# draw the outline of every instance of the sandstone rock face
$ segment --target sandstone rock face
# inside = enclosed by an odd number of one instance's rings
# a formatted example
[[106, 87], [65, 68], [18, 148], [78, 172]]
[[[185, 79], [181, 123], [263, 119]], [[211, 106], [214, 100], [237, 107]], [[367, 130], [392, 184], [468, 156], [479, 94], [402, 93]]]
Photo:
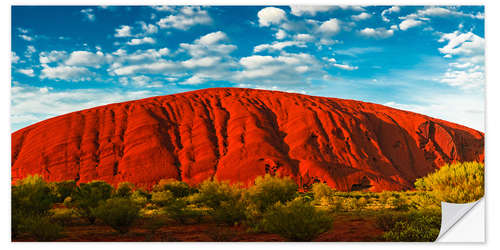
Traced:
[[75, 112], [49, 119], [12, 133], [12, 182], [31, 174], [40, 174], [49, 181], [75, 180], [85, 182], [99, 179], [115, 184], [125, 181], [131, 182], [141, 187], [150, 188], [161, 179], [174, 178], [194, 185], [211, 178], [251, 185], [256, 177], [267, 173], [280, 176], [291, 176], [301, 187], [306, 188], [316, 182], [324, 182], [339, 190], [357, 190], [364, 189], [374, 191], [411, 189], [415, 179], [434, 171], [445, 163], [456, 161], [484, 161], [484, 134], [463, 126], [418, 114], [364, 102], [271, 91], [231, 88], [215, 88], [113, 104]]

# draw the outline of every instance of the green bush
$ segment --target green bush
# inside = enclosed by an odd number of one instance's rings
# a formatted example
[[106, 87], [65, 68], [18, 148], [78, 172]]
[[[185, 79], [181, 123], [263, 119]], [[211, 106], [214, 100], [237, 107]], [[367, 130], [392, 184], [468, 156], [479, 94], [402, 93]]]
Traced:
[[395, 214], [393, 213], [389, 213], [377, 216], [376, 225], [386, 232], [381, 237], [387, 241], [397, 241], [414, 242], [422, 241], [422, 242], [435, 240], [439, 234], [441, 221], [441, 215], [439, 210], [421, 210], [423, 211], [400, 212]]
[[22, 228], [23, 226], [23, 232], [25, 232], [29, 235], [33, 237], [38, 241], [53, 241], [61, 237], [62, 237], [62, 232], [63, 228], [59, 225], [51, 222], [49, 216], [30, 216], [23, 219]]
[[213, 209], [220, 207], [222, 202], [231, 202], [240, 199], [242, 195], [242, 191], [239, 187], [230, 185], [229, 183], [225, 182], [211, 181], [207, 180], [200, 184], [199, 189], [199, 193], [194, 196], [196, 198], [195, 202], [206, 206]]
[[170, 191], [167, 190], [163, 191], [154, 192], [153, 191], [151, 200], [153, 204], [160, 206], [166, 206], [170, 203], [175, 199], [173, 194]]
[[179, 198], [188, 196], [195, 192], [195, 189], [191, 188], [187, 183], [173, 179], [163, 179], [152, 189], [155, 191], [169, 191], [173, 194], [175, 198]]
[[145, 192], [141, 190], [136, 190], [130, 195], [130, 199], [136, 203], [139, 206], [143, 207], [148, 201], [148, 194]]
[[117, 197], [127, 198], [131, 196], [134, 188], [134, 186], [132, 183], [126, 182], [122, 182], [118, 184], [116, 189], [114, 192], [114, 196]]
[[440, 205], [441, 205], [440, 201], [436, 199], [436, 197], [424, 191], [418, 191], [410, 198], [410, 202], [409, 206], [413, 208], [420, 209], [440, 209]]
[[247, 191], [248, 200], [256, 205], [260, 211], [264, 211], [273, 205], [277, 202], [284, 203], [293, 199], [296, 197], [298, 188], [297, 184], [289, 178], [284, 178], [274, 177], [270, 175], [266, 174], [264, 177], [260, 176], [256, 178], [254, 186], [250, 187]]
[[118, 198], [111, 198], [101, 203], [95, 210], [95, 215], [106, 224], [116, 230], [120, 233], [126, 233], [139, 216], [139, 209], [135, 203], [129, 199], [117, 197]]
[[95, 210], [101, 201], [106, 200], [110, 198], [113, 190], [113, 187], [107, 183], [102, 181], [91, 181], [93, 182], [79, 184], [81, 185], [76, 188], [72, 195], [71, 200], [71, 206], [75, 207], [78, 214], [83, 217], [87, 219], [89, 223], [94, 224], [96, 219]]
[[476, 162], [459, 162], [451, 164], [447, 164], [443, 166], [437, 171], [423, 178], [417, 179], [414, 186], [419, 190], [427, 191], [439, 201], [442, 201], [454, 203], [467, 203], [475, 201], [484, 196], [484, 164]]
[[226, 224], [230, 225], [245, 220], [245, 206], [243, 203], [243, 190], [237, 186], [231, 186], [228, 182], [206, 181], [199, 186], [199, 192], [185, 198], [189, 201], [196, 204], [200, 204], [209, 208], [208, 213], [217, 224]]
[[209, 212], [211, 216], [217, 224], [222, 224], [233, 225], [242, 221], [246, 219], [245, 209], [245, 205], [239, 200], [235, 200], [233, 201], [225, 201], [220, 203], [219, 207], [214, 209]]
[[317, 237], [320, 234], [329, 230], [332, 226], [333, 219], [327, 212], [316, 208], [308, 202], [301, 199], [295, 199], [295, 200], [287, 202], [284, 206], [280, 201], [268, 209], [264, 214], [262, 222], [262, 226], [265, 231], [272, 233], [276, 233], [291, 241], [310, 241]]
[[53, 206], [54, 200], [51, 190], [48, 184], [43, 180], [41, 176], [36, 175], [34, 176], [29, 176], [22, 180], [18, 181], [16, 185], [11, 187], [12, 196], [11, 200], [12, 206], [12, 211], [19, 212], [26, 215], [44, 215], [48, 213], [49, 209]]
[[316, 201], [320, 201], [324, 198], [328, 198], [332, 196], [334, 192], [334, 190], [324, 183], [314, 183], [312, 186], [312, 190], [314, 197], [314, 198]]
[[172, 199], [164, 209], [168, 217], [182, 224], [186, 224], [192, 221], [198, 223], [202, 220], [203, 215], [202, 211], [192, 207], [187, 205], [189, 204], [182, 198]]
[[50, 210], [53, 205], [54, 197], [48, 184], [40, 176], [34, 175], [36, 176], [29, 176], [24, 179], [17, 182], [16, 185], [11, 187], [11, 227], [12, 237], [16, 238], [18, 234], [24, 232], [23, 230], [27, 228], [24, 224], [26, 222], [32, 222], [32, 220], [27, 220], [26, 218], [36, 217], [37, 218], [48, 216]]
[[54, 202], [58, 203], [62, 203], [63, 202], [65, 198], [69, 197], [76, 188], [77, 186], [75, 181], [73, 180], [66, 180], [68, 181], [55, 182], [49, 183], [50, 189], [51, 187], [52, 194], [54, 198]]

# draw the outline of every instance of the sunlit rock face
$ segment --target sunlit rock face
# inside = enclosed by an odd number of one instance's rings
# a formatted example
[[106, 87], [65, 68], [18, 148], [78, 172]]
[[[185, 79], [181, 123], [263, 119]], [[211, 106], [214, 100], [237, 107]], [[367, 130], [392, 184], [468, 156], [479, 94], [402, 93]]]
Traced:
[[80, 182], [103, 180], [113, 184], [127, 181], [148, 189], [160, 180], [174, 178], [194, 185], [208, 179], [225, 180], [250, 186], [256, 177], [266, 174], [291, 177], [304, 189], [316, 182], [323, 182], [338, 190], [397, 190], [412, 189], [414, 180], [434, 171], [445, 163], [456, 161], [484, 161], [484, 134], [460, 125], [418, 114], [371, 103], [272, 91], [232, 88], [215, 88], [107, 105], [71, 113], [46, 120], [12, 133], [12, 182], [29, 175], [40, 174], [49, 181], [73, 180]]

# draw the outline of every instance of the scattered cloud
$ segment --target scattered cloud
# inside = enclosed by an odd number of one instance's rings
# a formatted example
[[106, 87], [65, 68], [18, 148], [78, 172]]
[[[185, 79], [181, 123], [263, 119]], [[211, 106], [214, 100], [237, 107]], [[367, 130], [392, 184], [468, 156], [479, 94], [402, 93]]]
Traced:
[[192, 44], [186, 43], [180, 43], [180, 49], [188, 52], [192, 56], [196, 57], [203, 56], [211, 54], [229, 54], [236, 49], [236, 45], [229, 44], [219, 43], [227, 39], [226, 34], [220, 31], [216, 31], [218, 32], [213, 32], [205, 35], [196, 40]]
[[329, 35], [334, 35], [338, 33], [341, 29], [339, 20], [335, 18], [333, 18], [324, 22], [319, 26], [318, 31]]
[[444, 54], [444, 57], [455, 61], [449, 63], [449, 67], [447, 70], [438, 81], [454, 87], [459, 87], [466, 90], [482, 88], [485, 82], [484, 63], [484, 50], [485, 42], [484, 38], [478, 36], [472, 32], [462, 33], [459, 31], [454, 31], [456, 32], [442, 34], [441, 38], [437, 41], [448, 43], [443, 47], [438, 49], [440, 53]]
[[146, 34], [154, 34], [158, 32], [158, 27], [156, 25], [152, 24], [148, 24], [142, 21], [138, 23], [141, 25], [142, 31]]
[[40, 52], [39, 57], [39, 62], [42, 64], [46, 64], [54, 62], [60, 61], [68, 57], [67, 53], [64, 51], [58, 51], [54, 50], [50, 52]]
[[20, 70], [16, 70], [20, 73], [26, 75], [30, 77], [34, 77], [35, 76], [34, 71], [33, 69], [18, 69]]
[[344, 70], [350, 70], [348, 71], [357, 70], [358, 68], [358, 66], [353, 66], [345, 64], [334, 63], [333, 66]]
[[213, 66], [221, 60], [221, 58], [219, 57], [213, 56], [213, 57], [193, 58], [190, 59], [182, 62], [182, 65], [186, 67], [187, 68], [206, 67], [211, 67]]
[[360, 34], [367, 37], [380, 38], [387, 38], [393, 36], [394, 32], [392, 29], [386, 30], [388, 29], [382, 28], [375, 28], [377, 29], [370, 28], [366, 28], [362, 30], [361, 29]]
[[368, 19], [372, 17], [372, 15], [368, 13], [364, 12], [361, 13], [357, 15], [352, 15], [351, 18], [356, 21], [359, 21]]
[[20, 34], [19, 37], [26, 41], [33, 41], [34, 39], [34, 38], [25, 34]]
[[458, 32], [460, 31], [456, 31], [452, 33], [443, 34], [439, 41], [439, 42], [443, 42], [448, 41], [448, 42], [443, 48], [439, 48], [439, 52], [448, 55], [463, 55], [480, 54], [484, 53], [484, 43], [485, 43], [484, 39], [478, 36], [471, 32], [463, 33]]
[[130, 37], [131, 35], [131, 27], [127, 25], [121, 25], [120, 27], [115, 30], [115, 37]]
[[399, 28], [404, 31], [413, 27], [415, 27], [421, 25], [423, 22], [419, 20], [413, 19], [405, 19], [399, 24]]
[[313, 5], [309, 6], [305, 5], [292, 5], [294, 6], [290, 6], [291, 10], [291, 14], [292, 14], [296, 16], [301, 16], [305, 15], [314, 16], [318, 13], [321, 12], [327, 12], [335, 8], [335, 6], [325, 6]]
[[284, 30], [280, 29], [279, 29], [276, 33], [275, 35], [276, 39], [281, 40], [285, 38], [286, 38], [287, 34]]
[[188, 6], [180, 8], [178, 12], [174, 14], [172, 14], [160, 19], [156, 24], [161, 28], [172, 28], [182, 30], [187, 30], [193, 26], [198, 25], [204, 25], [211, 24], [212, 20], [207, 11], [200, 7]]
[[255, 53], [265, 51], [279, 51], [285, 48], [286, 47], [294, 46], [299, 47], [305, 47], [305, 43], [300, 41], [290, 41], [278, 42], [276, 41], [271, 44], [262, 44], [254, 47], [254, 51]]
[[11, 63], [13, 64], [17, 63], [20, 59], [19, 55], [18, 57], [17, 55], [13, 50], [11, 53]]
[[134, 38], [127, 42], [128, 45], [135, 45], [148, 44], [152, 44], [156, 43], [155, 39], [154, 39], [150, 37], [144, 37], [142, 38]]
[[282, 22], [282, 21], [286, 19], [286, 15], [285, 11], [279, 8], [271, 7], [266, 7], [259, 11], [257, 14], [259, 22], [259, 25], [265, 27], [269, 26], [272, 24], [278, 24]]
[[93, 9], [91, 8], [86, 8], [88, 9], [83, 9], [79, 12], [82, 13], [86, 21], [87, 20], [92, 22], [95, 21], [95, 14]]
[[106, 62], [106, 58], [102, 52], [98, 51], [95, 53], [87, 51], [75, 51], [70, 54], [68, 59], [66, 60], [65, 64], [71, 66], [79, 66], [92, 67], [99, 68], [102, 64]]
[[40, 78], [43, 79], [47, 78], [55, 80], [78, 81], [87, 81], [91, 79], [95, 74], [90, 71], [84, 67], [61, 65], [53, 67], [46, 65], [42, 65], [42, 68]]
[[400, 7], [398, 6], [393, 6], [389, 8], [382, 11], [381, 14], [382, 20], [385, 22], [390, 22], [390, 18], [389, 20], [386, 15], [393, 13], [396, 13], [400, 11]]
[[[324, 73], [321, 69], [321, 65], [314, 56], [306, 53], [287, 53], [283, 52], [282, 55], [277, 56], [261, 55], [255, 55], [244, 57], [239, 60], [239, 64], [243, 66], [243, 70], [236, 72], [234, 79], [241, 83], [250, 82], [257, 80], [262, 84], [308, 84], [310, 79], [306, 77], [309, 73], [315, 75], [319, 78]], [[296, 70], [291, 71], [291, 67]]]

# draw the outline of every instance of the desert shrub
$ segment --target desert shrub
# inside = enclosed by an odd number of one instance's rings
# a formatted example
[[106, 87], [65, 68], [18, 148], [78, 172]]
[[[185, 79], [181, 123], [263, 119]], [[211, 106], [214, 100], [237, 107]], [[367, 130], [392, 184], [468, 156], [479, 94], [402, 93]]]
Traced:
[[193, 221], [199, 223], [203, 216], [203, 212], [200, 210], [188, 205], [188, 203], [182, 198], [172, 199], [164, 209], [167, 216], [177, 222], [182, 224], [186, 224]]
[[53, 206], [54, 200], [51, 190], [48, 184], [43, 180], [41, 176], [36, 175], [34, 176], [29, 176], [24, 179], [17, 182], [15, 186], [13, 186], [11, 191], [12, 197], [11, 201], [12, 205], [12, 211], [19, 212], [26, 215], [44, 215], [48, 213], [49, 209]]
[[447, 164], [441, 167], [439, 170], [415, 181], [415, 187], [419, 190], [428, 191], [439, 201], [444, 201], [454, 203], [466, 203], [475, 201], [484, 196], [484, 164], [477, 162], [459, 162], [451, 164]]
[[357, 199], [357, 203], [358, 209], [364, 209], [368, 204], [368, 200], [364, 197], [360, 197], [362, 198]]
[[52, 222], [48, 216], [30, 216], [23, 219], [22, 228], [23, 226], [23, 232], [25, 232], [29, 235], [33, 237], [38, 241], [53, 241], [61, 237], [62, 237], [62, 230], [63, 230], [62, 226]]
[[212, 181], [207, 180], [200, 184], [199, 189], [199, 193], [195, 196], [196, 200], [195, 202], [206, 206], [213, 209], [219, 208], [222, 202], [229, 202], [240, 199], [242, 194], [242, 190], [237, 186], [233, 186], [226, 182]]
[[359, 208], [356, 198], [343, 198], [342, 201], [342, 209], [346, 211], [351, 211], [358, 210]]
[[315, 201], [319, 201], [324, 198], [328, 198], [332, 196], [334, 192], [334, 190], [324, 183], [314, 183], [312, 187], [312, 191], [314, 196]]
[[195, 189], [190, 187], [187, 183], [173, 179], [163, 179], [152, 189], [155, 191], [169, 191], [173, 194], [175, 198], [185, 197], [195, 192]]
[[405, 211], [409, 210], [411, 206], [410, 205], [404, 197], [398, 196], [399, 197], [391, 196], [393, 197], [389, 197], [386, 201], [386, 204], [390, 206], [393, 209], [399, 211]]
[[186, 200], [203, 205], [209, 208], [208, 213], [216, 223], [223, 224], [228, 224], [230, 225], [245, 219], [245, 206], [242, 199], [244, 190], [243, 190], [238, 186], [231, 186], [228, 182], [206, 181], [199, 186], [199, 192], [188, 197]]
[[329, 230], [332, 226], [333, 219], [326, 211], [318, 209], [309, 203], [299, 198], [288, 202], [285, 204], [278, 202], [267, 210], [264, 214], [262, 222], [262, 226], [265, 231], [272, 233], [276, 233], [291, 241], [310, 241], [317, 237], [320, 234]]
[[232, 225], [239, 222], [243, 221], [246, 217], [245, 210], [245, 205], [239, 200], [235, 200], [227, 202], [225, 201], [220, 203], [219, 207], [209, 211], [211, 216], [217, 224], [223, 224]]
[[440, 201], [436, 199], [437, 198], [427, 192], [423, 191], [418, 191], [420, 192], [415, 192], [415, 194], [410, 198], [409, 205], [410, 207], [418, 209], [440, 209]]
[[129, 199], [125, 198], [118, 197], [116, 198], [111, 198], [105, 201], [102, 201], [99, 206], [95, 210], [95, 216], [109, 226], [116, 230], [120, 233], [126, 233], [139, 216], [139, 209], [135, 203]]
[[62, 203], [63, 202], [65, 198], [69, 197], [76, 188], [77, 186], [75, 181], [73, 180], [66, 180], [68, 181], [55, 182], [49, 183], [49, 186], [52, 192], [52, 194], [54, 198], [54, 202], [58, 203]]
[[406, 241], [410, 242], [417, 241], [434, 241], [439, 234], [441, 221], [441, 215], [439, 210], [423, 210], [415, 211], [416, 210], [408, 212], [389, 212], [376, 216], [376, 226], [386, 232], [382, 235], [382, 239], [389, 241]]
[[136, 203], [139, 206], [143, 207], [148, 202], [148, 198], [147, 193], [141, 190], [136, 190], [130, 195], [130, 199]]
[[175, 199], [173, 194], [169, 191], [167, 190], [163, 190], [165, 191], [160, 191], [154, 192], [152, 193], [151, 202], [156, 205], [159, 206], [166, 206], [170, 203]]
[[89, 223], [94, 224], [96, 218], [95, 211], [100, 202], [109, 199], [111, 196], [113, 189], [108, 183], [101, 181], [93, 181], [88, 183], [83, 183], [78, 186], [73, 193], [71, 199], [71, 205], [75, 208], [77, 213], [89, 221]]
[[291, 200], [296, 197], [297, 193], [298, 186], [294, 181], [289, 178], [282, 178], [276, 177], [266, 174], [265, 176], [261, 176], [257, 177], [255, 181], [255, 185], [251, 187], [247, 190], [247, 197], [249, 201], [255, 204], [260, 211], [265, 211], [269, 207], [273, 205], [277, 202], [285, 203]]
[[50, 209], [53, 205], [54, 198], [48, 184], [39, 176], [29, 176], [24, 179], [17, 182], [16, 185], [11, 187], [11, 223], [12, 237], [15, 237], [25, 229], [25, 222], [30, 222], [27, 217], [47, 217]]
[[122, 182], [118, 184], [115, 190], [113, 195], [116, 197], [118, 197], [127, 198], [131, 196], [134, 188], [134, 186], [132, 183], [126, 182]]

